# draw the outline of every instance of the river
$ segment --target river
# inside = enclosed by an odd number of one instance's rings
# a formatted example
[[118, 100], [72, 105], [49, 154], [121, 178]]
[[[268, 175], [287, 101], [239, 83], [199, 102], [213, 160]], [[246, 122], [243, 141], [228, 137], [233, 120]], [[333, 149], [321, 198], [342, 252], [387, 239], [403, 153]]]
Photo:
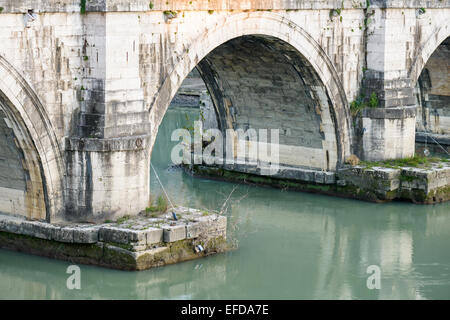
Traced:
[[[68, 290], [66, 269], [70, 263], [0, 249], [0, 298], [27, 299], [450, 299], [450, 203], [427, 206], [400, 202], [379, 204], [319, 195], [243, 185], [239, 185], [232, 195], [231, 206], [228, 212], [230, 235], [240, 245], [237, 250], [207, 258], [140, 272], [128, 272], [81, 265], [81, 290]], [[174, 204], [200, 208], [219, 209], [235, 185], [230, 183], [194, 178], [177, 169], [169, 169], [170, 151], [175, 142], [169, 142], [172, 129], [183, 127], [198, 116], [194, 109], [170, 108], [165, 117], [151, 158]], [[380, 272], [381, 289], [368, 289], [368, 266], [376, 266]], [[152, 192], [157, 195], [162, 191], [153, 173], [151, 183]]]

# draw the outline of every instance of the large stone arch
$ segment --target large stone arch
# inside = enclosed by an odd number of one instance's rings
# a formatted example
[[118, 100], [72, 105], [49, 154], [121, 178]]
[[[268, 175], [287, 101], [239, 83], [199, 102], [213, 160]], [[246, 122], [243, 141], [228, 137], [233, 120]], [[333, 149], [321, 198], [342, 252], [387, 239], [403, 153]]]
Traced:
[[418, 52], [411, 66], [408, 71], [408, 79], [410, 79], [415, 83], [416, 83], [422, 71], [430, 58], [443, 41], [450, 37], [450, 21], [447, 20], [445, 24], [438, 28], [434, 33], [430, 35], [418, 51]]
[[44, 106], [40, 103], [39, 99], [23, 77], [0, 54], [0, 101], [4, 135], [9, 135], [9, 146], [17, 160], [22, 162], [22, 170], [18, 170], [18, 175], [24, 174], [24, 198], [27, 203], [20, 211], [8, 213], [24, 216], [31, 219], [53, 221], [59, 218], [63, 207], [63, 170], [61, 150], [59, 144]]
[[270, 12], [247, 12], [233, 15], [224, 22], [198, 36], [179, 58], [177, 62], [165, 77], [151, 104], [150, 111], [150, 120], [153, 125], [152, 132], [152, 146], [156, 136], [158, 128], [171, 101], [183, 81], [192, 69], [210, 53], [215, 49], [233, 39], [246, 36], [253, 36], [270, 37], [286, 43], [296, 50], [299, 57], [306, 61], [326, 90], [326, 94], [331, 102], [330, 112], [334, 123], [337, 149], [336, 164], [342, 164], [346, 156], [351, 153], [351, 119], [345, 94], [338, 75], [330, 59], [315, 40], [302, 28], [279, 14]]
[[428, 37], [418, 52], [410, 69], [408, 75], [413, 82], [416, 93], [417, 115], [416, 127], [418, 131], [424, 131], [436, 133], [446, 134], [450, 133], [450, 110], [448, 106], [450, 99], [450, 87], [449, 76], [447, 68], [450, 63], [449, 57], [450, 37], [450, 22], [447, 21]]

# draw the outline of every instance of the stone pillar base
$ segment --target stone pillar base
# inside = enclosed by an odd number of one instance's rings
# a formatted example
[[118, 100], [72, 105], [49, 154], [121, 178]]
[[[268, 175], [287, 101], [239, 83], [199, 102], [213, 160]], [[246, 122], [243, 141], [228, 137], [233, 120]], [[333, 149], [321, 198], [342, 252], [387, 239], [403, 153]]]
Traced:
[[125, 215], [136, 215], [148, 205], [149, 195], [149, 180], [150, 156], [149, 151], [150, 135], [106, 139], [66, 138], [66, 162], [67, 166], [66, 185], [66, 206], [65, 219], [70, 221], [89, 222], [101, 222], [107, 220], [114, 220]]
[[363, 110], [362, 117], [363, 134], [362, 141], [362, 159], [368, 161], [380, 161], [390, 159], [400, 159], [414, 156], [415, 152], [415, 132], [416, 110], [415, 106], [407, 107], [383, 108], [367, 108]]

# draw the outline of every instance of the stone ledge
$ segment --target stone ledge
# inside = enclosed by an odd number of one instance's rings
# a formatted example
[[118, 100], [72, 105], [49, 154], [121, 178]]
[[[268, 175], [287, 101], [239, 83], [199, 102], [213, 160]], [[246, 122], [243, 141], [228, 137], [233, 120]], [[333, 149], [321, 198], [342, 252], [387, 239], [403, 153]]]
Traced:
[[[225, 239], [221, 238], [210, 239], [211, 241], [204, 243], [198, 240], [184, 240], [171, 243], [164, 247], [160, 247], [152, 248], [138, 252], [134, 252], [122, 247], [104, 243], [86, 244], [64, 243], [18, 234], [0, 231], [0, 247], [3, 248], [71, 262], [76, 263], [88, 264], [110, 268], [133, 271], [149, 269], [150, 268], [196, 259], [218, 253], [224, 252], [230, 249], [227, 244]], [[194, 249], [198, 244], [202, 244], [204, 251], [198, 252]]]
[[[450, 201], [450, 162], [435, 163], [429, 168], [424, 169], [407, 167], [395, 168], [382, 167], [350, 166], [339, 169], [335, 174], [335, 179], [333, 183], [318, 182], [310, 176], [299, 176], [290, 179], [244, 173], [201, 165], [193, 165], [185, 168], [189, 174], [200, 177], [267, 186], [294, 191], [303, 191], [376, 202], [384, 202], [398, 199], [407, 200], [419, 204], [429, 204]], [[188, 238], [190, 232], [194, 232], [192, 228], [188, 228]]]
[[397, 119], [414, 118], [416, 115], [416, 106], [406, 106], [408, 107], [403, 107], [381, 108], [366, 108], [362, 110], [362, 118], [381, 119]]
[[336, 180], [335, 172], [331, 171], [326, 171], [310, 169], [302, 168], [301, 167], [285, 166], [281, 165], [277, 173], [270, 175], [261, 174], [262, 170], [271, 170], [263, 166], [243, 165], [236, 164], [232, 165], [227, 165], [227, 164], [222, 167], [228, 171], [233, 171], [257, 175], [265, 176], [282, 179], [286, 179], [299, 180], [323, 184], [334, 184]]
[[450, 134], [435, 134], [424, 132], [416, 132], [416, 142], [420, 142], [423, 143], [427, 142], [429, 144], [435, 144], [436, 140], [439, 144], [444, 145], [450, 146]]
[[[125, 12], [150, 11], [149, 2], [153, 3], [152, 11], [175, 10], [253, 10], [275, 10], [284, 9], [288, 10], [309, 9], [336, 9], [336, 0], [314, 0], [292, 1], [288, 0], [272, 1], [257, 0], [251, 1], [250, 6], [247, 2], [241, 3], [238, 1], [216, 2], [214, 6], [208, 1], [195, 1], [191, 3], [185, 0], [168, 1], [162, 0], [156, 0], [152, 1], [144, 0], [86, 0], [86, 12]], [[41, 0], [38, 5], [31, 6], [29, 1], [25, 0], [4, 1], [4, 0], [0, 2], [0, 7], [4, 8], [3, 13], [26, 13], [28, 9], [34, 9], [37, 13], [50, 12], [81, 12], [81, 0], [77, 2], [70, 0]], [[417, 0], [371, 0], [372, 7], [385, 8], [419, 8], [423, 7], [427, 9], [436, 8], [446, 8], [450, 7], [450, 0], [441, 1]], [[351, 1], [345, 0], [343, 3], [343, 9], [354, 9], [354, 5]], [[362, 1], [363, 5], [361, 9], [366, 8], [366, 2]]]
[[150, 141], [150, 135], [143, 135], [139, 136], [126, 137], [114, 138], [110, 138], [102, 139], [90, 138], [66, 137], [65, 142], [65, 150], [70, 151], [103, 152], [120, 151], [127, 151], [146, 150]]
[[[174, 248], [182, 248], [191, 259], [197, 257], [205, 255], [195, 251], [195, 245], [200, 244], [204, 247], [213, 246], [220, 238], [225, 248], [226, 238], [227, 218], [223, 216], [185, 207], [178, 207], [172, 210], [178, 215], [178, 220], [172, 219], [172, 212], [153, 218], [143, 216], [131, 217], [127, 219], [123, 218], [117, 222], [94, 225], [90, 224], [69, 224], [59, 225], [36, 221], [29, 221], [24, 218], [0, 214], [0, 233], [25, 237], [29, 239], [47, 241], [51, 246], [64, 244], [89, 249], [93, 245], [107, 250], [109, 255], [121, 255], [120, 261], [127, 261], [134, 265], [140, 259], [147, 261], [140, 266], [134, 268], [140, 270], [148, 267], [162, 264], [154, 259], [155, 255], [169, 252], [167, 259], [173, 263], [177, 262], [178, 252], [173, 252]], [[114, 267], [121, 268], [119, 261]], [[101, 261], [91, 263], [102, 265]], [[35, 254], [41, 254], [37, 248]], [[70, 246], [66, 250], [72, 250]], [[0, 240], [0, 247], [3, 245]], [[46, 248], [42, 248], [43, 253]], [[135, 267], [126, 267], [131, 269]]]
[[[187, 238], [187, 230], [190, 229], [190, 239], [200, 237], [205, 239], [218, 236], [226, 237], [226, 217], [208, 213], [203, 211], [182, 207], [178, 207], [173, 210], [180, 217], [178, 221], [173, 220], [171, 213], [163, 215], [157, 218], [133, 217], [118, 223], [107, 223], [95, 225], [89, 224], [73, 224], [59, 225], [36, 221], [30, 221], [23, 218], [4, 214], [0, 214], [0, 231], [15, 233], [43, 239], [67, 243], [79, 243], [90, 244], [100, 242], [123, 244], [142, 249], [160, 243], [176, 242]], [[193, 230], [199, 231], [193, 234]]]

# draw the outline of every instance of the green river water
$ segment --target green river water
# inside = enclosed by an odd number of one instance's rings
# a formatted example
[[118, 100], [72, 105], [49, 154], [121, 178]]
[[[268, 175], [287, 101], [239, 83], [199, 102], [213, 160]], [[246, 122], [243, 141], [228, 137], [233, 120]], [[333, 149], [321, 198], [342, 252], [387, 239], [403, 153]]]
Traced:
[[[66, 269], [71, 263], [13, 252], [0, 249], [0, 298], [35, 299], [416, 299], [450, 299], [450, 203], [428, 206], [400, 203], [377, 204], [305, 193], [289, 192], [268, 188], [240, 185], [232, 195], [232, 204], [228, 214], [233, 236], [240, 244], [237, 250], [207, 258], [140, 272], [128, 272], [81, 265], [81, 290], [68, 290]], [[188, 119], [196, 118], [196, 110], [174, 109], [167, 112], [152, 155], [152, 160], [173, 201], [178, 205], [202, 208], [219, 209], [234, 186], [230, 183], [193, 178], [178, 169], [169, 169], [170, 151], [175, 142], [170, 142], [171, 130], [186, 126]], [[371, 265], [379, 266], [381, 273], [381, 289], [367, 289], [367, 268]], [[152, 173], [151, 185], [153, 194], [160, 194], [160, 187]]]

